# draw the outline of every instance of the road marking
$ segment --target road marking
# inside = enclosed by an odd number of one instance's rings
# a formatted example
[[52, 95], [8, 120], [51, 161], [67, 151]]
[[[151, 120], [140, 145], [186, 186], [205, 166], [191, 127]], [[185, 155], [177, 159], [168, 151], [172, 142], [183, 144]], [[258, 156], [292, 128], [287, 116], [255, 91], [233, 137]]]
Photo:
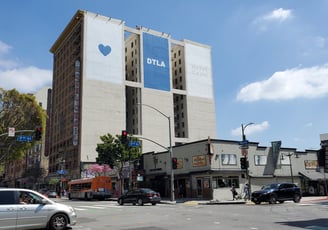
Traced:
[[78, 206], [84, 208], [89, 208], [100, 209], [104, 209], [104, 207], [88, 206]]
[[74, 209], [80, 211], [84, 211], [88, 209], [78, 208], [74, 208]]

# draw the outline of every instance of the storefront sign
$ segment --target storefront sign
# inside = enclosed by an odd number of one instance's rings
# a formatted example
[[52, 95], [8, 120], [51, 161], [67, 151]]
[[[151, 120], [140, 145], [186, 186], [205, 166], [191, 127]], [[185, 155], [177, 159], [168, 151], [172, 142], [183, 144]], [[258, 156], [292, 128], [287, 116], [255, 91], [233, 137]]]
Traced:
[[304, 160], [305, 169], [317, 169], [318, 167], [318, 161], [316, 160]]
[[192, 161], [193, 167], [199, 167], [206, 166], [206, 159], [204, 155], [197, 155], [199, 156], [194, 156], [192, 157]]

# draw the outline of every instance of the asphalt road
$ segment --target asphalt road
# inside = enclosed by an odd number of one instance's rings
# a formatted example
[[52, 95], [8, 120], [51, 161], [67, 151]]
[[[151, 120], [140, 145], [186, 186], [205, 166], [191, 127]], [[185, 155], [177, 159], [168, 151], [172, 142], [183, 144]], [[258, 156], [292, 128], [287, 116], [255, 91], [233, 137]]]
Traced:
[[221, 229], [248, 230], [276, 230], [299, 229], [328, 230], [328, 201], [308, 202], [303, 202], [296, 204], [292, 202], [286, 202], [282, 204], [271, 205], [267, 204], [256, 205], [250, 204], [200, 205], [194, 202], [179, 203], [175, 205], [169, 204], [159, 204], [155, 206], [150, 205], [138, 206], [128, 205], [120, 206], [114, 201], [68, 201], [61, 201], [72, 206], [76, 209], [78, 217], [78, 223], [70, 229], [77, 230], [102, 230], [106, 229], [115, 230], [216, 230]]

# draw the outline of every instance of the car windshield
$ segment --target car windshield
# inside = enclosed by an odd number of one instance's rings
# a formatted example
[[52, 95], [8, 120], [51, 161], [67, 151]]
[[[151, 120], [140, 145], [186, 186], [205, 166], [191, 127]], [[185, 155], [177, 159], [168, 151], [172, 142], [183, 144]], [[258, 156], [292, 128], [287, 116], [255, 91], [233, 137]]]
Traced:
[[263, 185], [262, 190], [269, 190], [273, 189], [278, 188], [278, 184], [270, 184], [268, 185], [264, 186]]
[[146, 188], [142, 189], [140, 189], [146, 193], [151, 192], [155, 192], [153, 190]]

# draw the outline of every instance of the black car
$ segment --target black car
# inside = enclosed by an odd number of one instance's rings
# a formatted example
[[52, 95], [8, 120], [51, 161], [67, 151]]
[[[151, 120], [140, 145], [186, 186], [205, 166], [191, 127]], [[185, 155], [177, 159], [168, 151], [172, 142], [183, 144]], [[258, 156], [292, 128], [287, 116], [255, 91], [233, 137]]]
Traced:
[[300, 202], [302, 196], [300, 188], [294, 184], [285, 182], [286, 183], [275, 183], [264, 186], [261, 190], [252, 192], [251, 197], [251, 201], [255, 203], [255, 204], [259, 204], [262, 202], [268, 202], [271, 204], [273, 204], [277, 202], [282, 203], [285, 201], [291, 200], [295, 202], [296, 203]]
[[119, 205], [123, 205], [125, 203], [132, 203], [133, 205], [137, 205], [136, 204], [143, 206], [142, 205], [146, 203], [150, 203], [153, 205], [155, 205], [161, 201], [161, 197], [159, 193], [154, 191], [154, 190], [147, 188], [139, 188], [127, 192], [118, 198], [118, 203]]

